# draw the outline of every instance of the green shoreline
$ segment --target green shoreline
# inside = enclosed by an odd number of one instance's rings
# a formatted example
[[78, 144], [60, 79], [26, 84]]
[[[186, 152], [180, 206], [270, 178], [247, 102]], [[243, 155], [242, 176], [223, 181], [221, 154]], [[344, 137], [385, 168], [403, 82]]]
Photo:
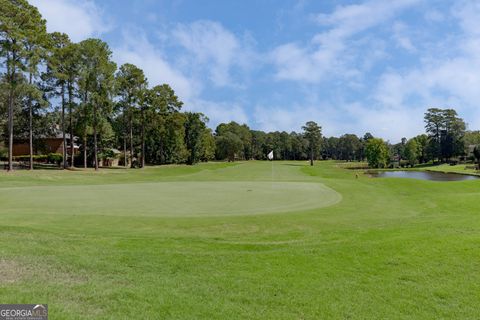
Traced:
[[[365, 170], [365, 173], [394, 171], [411, 171], [424, 172], [422, 171], [450, 174], [458, 174], [463, 175], [476, 176], [480, 177], [480, 173], [470, 172], [464, 172], [448, 170], [437, 170], [418, 168], [397, 168], [393, 169], [389, 168], [387, 169], [369, 169]], [[470, 169], [465, 169], [468, 170]]]

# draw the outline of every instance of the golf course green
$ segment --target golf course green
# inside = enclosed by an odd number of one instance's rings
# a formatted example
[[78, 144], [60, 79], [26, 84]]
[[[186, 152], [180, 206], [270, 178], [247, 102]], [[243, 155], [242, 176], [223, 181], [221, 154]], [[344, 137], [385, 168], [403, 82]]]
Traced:
[[311, 168], [307, 162], [250, 161], [235, 163], [208, 163], [191, 166], [161, 166], [142, 169], [104, 169], [99, 172], [50, 170], [22, 171], [0, 174], [0, 303], [48, 303], [50, 319], [476, 319], [480, 313], [480, 180], [444, 182], [391, 178], [374, 178], [343, 168], [333, 161], [317, 162]]

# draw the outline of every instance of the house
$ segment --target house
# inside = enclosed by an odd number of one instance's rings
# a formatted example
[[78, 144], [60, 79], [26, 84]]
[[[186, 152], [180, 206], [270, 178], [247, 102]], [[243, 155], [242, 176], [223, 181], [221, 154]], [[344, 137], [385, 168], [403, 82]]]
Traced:
[[[34, 154], [43, 154], [56, 153], [63, 154], [63, 135], [61, 131], [56, 130], [56, 131], [53, 135], [40, 137], [34, 137]], [[29, 141], [25, 139], [15, 140], [13, 146], [12, 152], [13, 156], [20, 156], [29, 155], [30, 153]], [[67, 154], [70, 155], [71, 154], [70, 141], [71, 141], [70, 134], [66, 133]], [[74, 147], [74, 155], [79, 154], [79, 145], [75, 142], [79, 139], [75, 136], [73, 137]]]
[[467, 148], [467, 157], [470, 158], [474, 158], [474, 150], [477, 145], [468, 145]]
[[100, 159], [100, 166], [107, 167], [114, 167], [119, 166], [119, 161], [121, 153], [119, 150], [115, 149], [107, 149], [106, 151], [105, 149]]

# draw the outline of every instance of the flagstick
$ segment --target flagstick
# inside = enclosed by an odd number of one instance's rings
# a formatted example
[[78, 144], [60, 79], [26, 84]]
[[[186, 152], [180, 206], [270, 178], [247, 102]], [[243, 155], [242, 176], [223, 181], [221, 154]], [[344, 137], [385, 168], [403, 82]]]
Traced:
[[269, 161], [271, 161], [271, 176], [272, 174], [271, 181], [271, 188], [273, 189], [274, 171], [273, 173], [273, 159]]
[[274, 173], [273, 163], [274, 157], [273, 150], [267, 155], [267, 159], [272, 162], [271, 165], [271, 189], [273, 189]]

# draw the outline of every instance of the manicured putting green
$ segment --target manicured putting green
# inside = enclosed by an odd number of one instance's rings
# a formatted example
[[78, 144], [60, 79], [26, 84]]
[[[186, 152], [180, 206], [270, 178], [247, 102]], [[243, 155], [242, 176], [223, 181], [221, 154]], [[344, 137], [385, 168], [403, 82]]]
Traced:
[[2, 188], [0, 194], [0, 201], [4, 213], [76, 214], [136, 216], [152, 216], [241, 215], [300, 211], [333, 205], [341, 200], [340, 194], [320, 183], [296, 182], [250, 182], [171, 182], [123, 184], [67, 186], [45, 186], [14, 188]]

